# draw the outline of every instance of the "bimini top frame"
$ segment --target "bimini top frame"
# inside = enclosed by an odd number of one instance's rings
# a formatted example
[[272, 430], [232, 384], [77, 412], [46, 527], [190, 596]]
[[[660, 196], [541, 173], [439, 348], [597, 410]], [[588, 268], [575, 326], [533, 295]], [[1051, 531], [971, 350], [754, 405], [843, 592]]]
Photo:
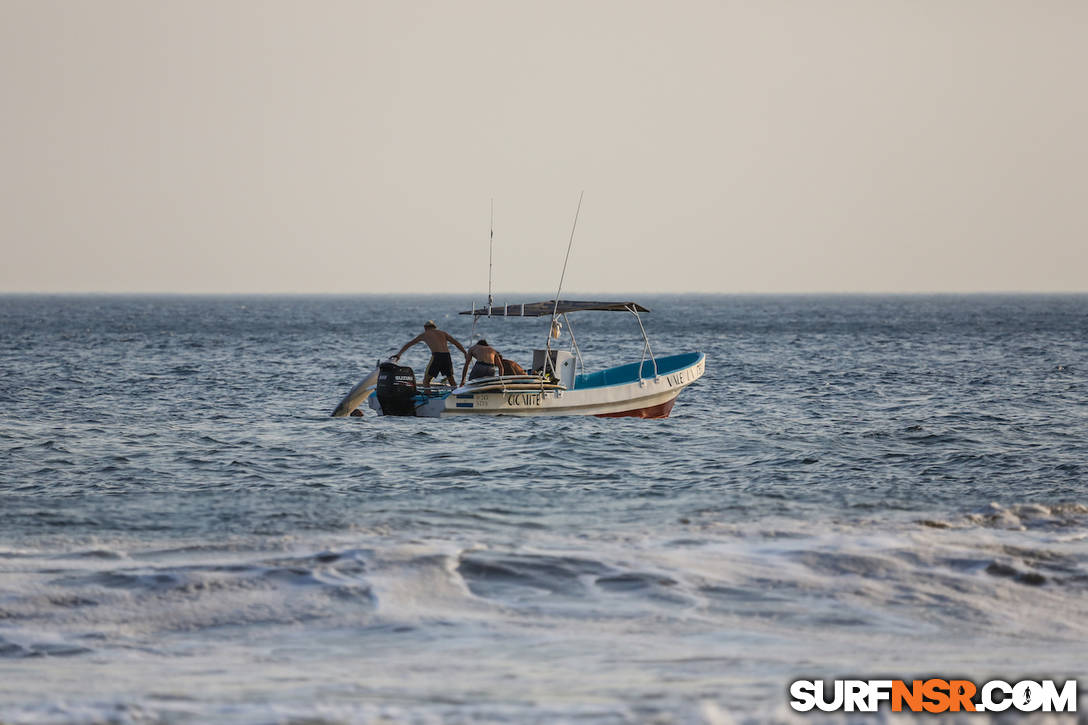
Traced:
[[[547, 300], [549, 301], [498, 306], [489, 305], [487, 308], [475, 309], [460, 312], [461, 315], [473, 315], [474, 323], [480, 316], [519, 317], [551, 317], [554, 325], [559, 316], [567, 323], [579, 364], [584, 372], [580, 351], [574, 339], [567, 314], [572, 312], [589, 311], [606, 311], [629, 312], [635, 316], [644, 340], [642, 355], [642, 363], [648, 354], [653, 364], [656, 379], [658, 375], [657, 363], [639, 313], [651, 311], [647, 308], [635, 302]], [[551, 334], [545, 347], [551, 350]], [[548, 355], [545, 361], [550, 364], [552, 356]], [[642, 369], [640, 365], [640, 380]]]
[[581, 311], [608, 311], [649, 312], [648, 308], [633, 302], [611, 302], [587, 301], [549, 300], [544, 302], [526, 303], [499, 306], [495, 305], [483, 308], [460, 312], [460, 315], [514, 317], [535, 317], [559, 315]]

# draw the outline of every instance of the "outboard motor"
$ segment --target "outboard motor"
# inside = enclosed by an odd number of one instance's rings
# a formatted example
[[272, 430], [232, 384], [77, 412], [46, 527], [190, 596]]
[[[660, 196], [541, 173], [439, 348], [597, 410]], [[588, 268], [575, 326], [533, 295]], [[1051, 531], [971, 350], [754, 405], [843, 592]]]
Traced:
[[376, 388], [376, 395], [382, 410], [382, 414], [388, 416], [416, 416], [415, 407], [416, 387], [414, 373], [411, 367], [401, 366], [391, 362], [385, 362], [380, 365]]

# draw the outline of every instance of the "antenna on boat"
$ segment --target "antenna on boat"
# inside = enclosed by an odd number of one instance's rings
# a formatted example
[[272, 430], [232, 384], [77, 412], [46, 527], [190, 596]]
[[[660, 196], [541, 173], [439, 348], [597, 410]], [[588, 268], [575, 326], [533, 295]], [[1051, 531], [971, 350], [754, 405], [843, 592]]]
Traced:
[[492, 292], [492, 278], [493, 256], [494, 220], [494, 201], [492, 197], [491, 202], [491, 218], [490, 227], [489, 250], [489, 266], [488, 299], [488, 317], [491, 317], [493, 301]]
[[546, 346], [546, 365], [551, 365], [554, 373], [556, 372], [550, 356], [552, 335], [557, 319], [557, 312], [569, 256], [571, 251], [576, 227], [584, 194], [584, 189], [580, 195], [574, 219], [562, 270], [561, 276], [554, 303]]

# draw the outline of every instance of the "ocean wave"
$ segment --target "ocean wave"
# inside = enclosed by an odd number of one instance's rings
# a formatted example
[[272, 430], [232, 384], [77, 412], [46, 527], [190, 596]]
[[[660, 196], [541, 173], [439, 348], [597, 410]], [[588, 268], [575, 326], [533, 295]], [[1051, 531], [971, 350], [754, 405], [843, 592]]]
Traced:
[[365, 553], [357, 549], [246, 561], [218, 562], [115, 567], [112, 557], [50, 556], [74, 564], [86, 558], [85, 567], [64, 569], [21, 567], [18, 578], [29, 583], [0, 600], [0, 621], [30, 622], [72, 630], [144, 636], [157, 632], [192, 631], [229, 625], [282, 624], [328, 617], [330, 621], [367, 614], [375, 609], [375, 600], [366, 579]]
[[10, 658], [12, 659], [46, 657], [70, 657], [90, 653], [92, 649], [36, 633], [5, 629], [0, 636], [0, 659]]
[[1059, 503], [1048, 505], [1038, 503], [1000, 504], [993, 502], [986, 506], [971, 512], [947, 519], [920, 519], [919, 524], [934, 528], [961, 528], [976, 527], [1013, 530], [1081, 528], [1088, 530], [1088, 505], [1077, 503]]

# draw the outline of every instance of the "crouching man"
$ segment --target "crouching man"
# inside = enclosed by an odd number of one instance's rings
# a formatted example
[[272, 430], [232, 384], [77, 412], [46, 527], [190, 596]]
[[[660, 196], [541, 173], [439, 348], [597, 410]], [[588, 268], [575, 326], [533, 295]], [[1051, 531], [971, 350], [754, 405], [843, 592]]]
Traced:
[[461, 384], [465, 385], [465, 379], [470, 363], [475, 362], [467, 379], [472, 380], [501, 375], [503, 371], [503, 358], [494, 348], [490, 347], [485, 339], [481, 339], [468, 350], [462, 374]]

